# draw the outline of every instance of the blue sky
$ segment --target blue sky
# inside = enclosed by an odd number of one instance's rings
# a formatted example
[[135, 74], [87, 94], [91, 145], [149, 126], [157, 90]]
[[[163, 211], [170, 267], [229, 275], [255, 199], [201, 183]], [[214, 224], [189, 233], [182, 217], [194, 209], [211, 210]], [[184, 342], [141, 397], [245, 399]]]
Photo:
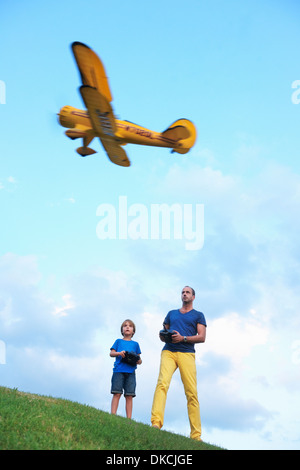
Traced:
[[[0, 78], [1, 161], [0, 178], [1, 229], [0, 236], [0, 384], [20, 390], [66, 398], [110, 411], [110, 381], [113, 363], [108, 354], [124, 318], [134, 319], [144, 361], [137, 373], [138, 386], [133, 418], [149, 424], [152, 399], [157, 377], [161, 344], [156, 335], [168, 310], [180, 306], [180, 291], [185, 284], [192, 285], [196, 291], [195, 308], [204, 312], [208, 324], [206, 344], [197, 346], [198, 387], [204, 440], [231, 449], [299, 449], [300, 432], [299, 395], [300, 334], [299, 323], [299, 247], [300, 159], [299, 127], [300, 115], [296, 80], [300, 80], [299, 31], [300, 6], [297, 1], [155, 1], [145, 5], [138, 2], [54, 1], [49, 5], [32, 0], [1, 3], [0, 35], [1, 43]], [[196, 124], [198, 135], [195, 147], [186, 155], [172, 154], [166, 149], [126, 146], [132, 166], [124, 169], [110, 163], [96, 139], [91, 146], [99, 153], [84, 159], [76, 154], [77, 141], [68, 140], [55, 115], [64, 104], [84, 108], [78, 90], [80, 79], [69, 45], [74, 41], [82, 41], [94, 49], [104, 62], [114, 99], [112, 104], [116, 115], [157, 131], [166, 129], [173, 121], [184, 116]], [[198, 250], [187, 250], [184, 239], [99, 239], [97, 208], [105, 203], [118, 210], [119, 196], [125, 196], [129, 207], [141, 207], [149, 212], [153, 204], [204, 205], [204, 246]], [[173, 377], [166, 408], [165, 429], [190, 434], [182, 385], [178, 373]], [[124, 415], [123, 401], [118, 410]]]

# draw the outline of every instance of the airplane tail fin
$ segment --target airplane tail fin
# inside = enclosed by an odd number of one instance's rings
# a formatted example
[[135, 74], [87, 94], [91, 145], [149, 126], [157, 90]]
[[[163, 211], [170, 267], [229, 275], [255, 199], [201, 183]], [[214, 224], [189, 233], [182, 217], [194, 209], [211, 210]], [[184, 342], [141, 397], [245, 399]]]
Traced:
[[195, 125], [189, 120], [185, 119], [179, 119], [169, 126], [162, 134], [164, 138], [172, 140], [176, 142], [174, 146], [172, 151], [177, 153], [184, 154], [188, 152], [195, 143], [197, 134]]
[[181, 125], [179, 126], [178, 124], [178, 126], [167, 128], [162, 134], [164, 137], [169, 139], [177, 141], [188, 138], [190, 135], [190, 133], [187, 128]]

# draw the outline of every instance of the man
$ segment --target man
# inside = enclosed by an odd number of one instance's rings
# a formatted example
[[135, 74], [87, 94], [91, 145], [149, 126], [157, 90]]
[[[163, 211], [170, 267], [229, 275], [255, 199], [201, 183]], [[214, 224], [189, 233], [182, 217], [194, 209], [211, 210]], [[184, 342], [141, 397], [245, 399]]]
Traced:
[[201, 440], [201, 428], [200, 411], [197, 393], [197, 380], [196, 375], [195, 352], [194, 344], [205, 342], [206, 334], [206, 321], [203, 313], [196, 311], [193, 307], [193, 302], [195, 298], [195, 290], [186, 285], [181, 292], [182, 306], [180, 309], [170, 311], [167, 315], [164, 321], [164, 328], [176, 330], [172, 337], [172, 343], [166, 343], [162, 351], [161, 356], [160, 370], [152, 405], [151, 420], [152, 426], [160, 429], [163, 425], [165, 405], [168, 391], [172, 376], [177, 368], [179, 369], [187, 400], [187, 405], [191, 431], [190, 436], [192, 439]]

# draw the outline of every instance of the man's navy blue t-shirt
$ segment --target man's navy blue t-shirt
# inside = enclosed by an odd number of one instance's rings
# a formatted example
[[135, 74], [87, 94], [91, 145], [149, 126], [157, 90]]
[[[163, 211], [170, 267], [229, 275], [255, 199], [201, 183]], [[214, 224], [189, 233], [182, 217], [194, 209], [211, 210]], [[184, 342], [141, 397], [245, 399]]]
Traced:
[[[164, 323], [168, 324], [170, 329], [176, 330], [183, 336], [193, 336], [197, 334], [197, 325], [198, 323], [206, 327], [206, 321], [203, 313], [193, 309], [190, 311], [185, 313], [181, 313], [179, 309], [169, 311], [164, 321]], [[164, 346], [163, 350], [167, 350], [175, 352], [185, 352], [194, 353], [195, 351], [194, 344], [181, 342], [179, 343], [168, 343]]]

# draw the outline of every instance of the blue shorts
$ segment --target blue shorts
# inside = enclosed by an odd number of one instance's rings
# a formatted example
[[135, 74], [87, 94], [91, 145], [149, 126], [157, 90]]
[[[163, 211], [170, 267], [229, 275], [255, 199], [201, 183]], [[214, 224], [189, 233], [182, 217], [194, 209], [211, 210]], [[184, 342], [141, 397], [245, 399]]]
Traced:
[[111, 383], [111, 393], [114, 394], [122, 394], [124, 389], [124, 396], [130, 396], [135, 397], [136, 381], [136, 379], [135, 372], [132, 373], [114, 372], [112, 376]]

